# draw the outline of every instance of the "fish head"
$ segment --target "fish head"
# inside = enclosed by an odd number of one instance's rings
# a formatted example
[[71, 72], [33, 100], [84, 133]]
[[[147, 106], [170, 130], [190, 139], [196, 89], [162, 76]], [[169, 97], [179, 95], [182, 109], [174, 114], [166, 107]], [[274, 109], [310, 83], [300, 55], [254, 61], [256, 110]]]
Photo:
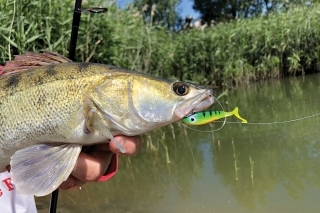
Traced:
[[164, 123], [173, 122], [181, 119], [187, 115], [195, 111], [200, 111], [208, 107], [213, 103], [212, 90], [208, 89], [205, 87], [183, 82], [175, 82], [163, 81], [156, 79], [143, 80], [139, 79], [133, 82], [131, 93], [131, 104], [130, 108], [134, 110], [140, 117], [149, 122], [158, 123]]
[[157, 128], [180, 120], [193, 112], [201, 111], [210, 106], [213, 102], [212, 90], [206, 87], [184, 82], [176, 82], [148, 76], [141, 74], [132, 74], [115, 78], [99, 86], [100, 94], [102, 95], [97, 96], [100, 100], [94, 100], [97, 106], [103, 111], [104, 117], [109, 123], [112, 129], [116, 129], [118, 134], [133, 135], [141, 134]]

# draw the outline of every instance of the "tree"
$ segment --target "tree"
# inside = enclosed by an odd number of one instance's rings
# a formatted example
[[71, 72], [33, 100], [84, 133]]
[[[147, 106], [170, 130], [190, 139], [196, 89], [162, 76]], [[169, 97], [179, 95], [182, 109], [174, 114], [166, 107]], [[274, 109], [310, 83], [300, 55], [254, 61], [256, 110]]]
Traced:
[[194, 0], [193, 9], [199, 12], [202, 16], [202, 19], [209, 24], [211, 20], [222, 21], [239, 18], [246, 18], [262, 14], [267, 14], [274, 11], [287, 11], [291, 6], [295, 5], [308, 4], [310, 5], [316, 2], [319, 2], [319, 0]]
[[180, 23], [181, 25], [181, 18], [176, 10], [178, 5], [179, 3], [180, 5], [181, 0], [134, 0], [133, 5], [143, 12], [147, 22], [151, 22], [153, 23], [160, 24], [167, 27], [168, 29], [172, 29], [176, 28]]
[[251, 15], [254, 11], [258, 10], [258, 4], [254, 3], [258, 1], [250, 0], [198, 0], [194, 0], [194, 4], [193, 7], [194, 9], [202, 14], [202, 19], [206, 21], [206, 22], [210, 22], [211, 20], [222, 21], [228, 19], [234, 19], [240, 17], [247, 17]]

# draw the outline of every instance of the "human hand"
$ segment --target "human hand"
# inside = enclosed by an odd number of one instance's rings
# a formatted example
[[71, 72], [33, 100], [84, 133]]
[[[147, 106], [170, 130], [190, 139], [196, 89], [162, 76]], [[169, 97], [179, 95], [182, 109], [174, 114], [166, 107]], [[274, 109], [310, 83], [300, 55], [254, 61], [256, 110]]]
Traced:
[[137, 153], [140, 147], [140, 137], [138, 136], [128, 137], [130, 136], [123, 136], [119, 135], [114, 137], [125, 149], [127, 153], [121, 153], [116, 145], [112, 140], [108, 143], [101, 144], [90, 146], [87, 151], [82, 151], [79, 156], [76, 164], [71, 174], [66, 181], [61, 184], [59, 188], [64, 190], [73, 189], [78, 189], [87, 182], [95, 181], [101, 177], [107, 170], [110, 164], [113, 155], [116, 154], [129, 156], [134, 155]]

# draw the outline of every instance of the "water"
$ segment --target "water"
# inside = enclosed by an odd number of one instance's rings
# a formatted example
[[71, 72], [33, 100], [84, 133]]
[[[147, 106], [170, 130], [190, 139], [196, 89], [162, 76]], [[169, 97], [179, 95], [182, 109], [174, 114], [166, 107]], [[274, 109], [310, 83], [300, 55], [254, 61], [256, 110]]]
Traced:
[[[174, 131], [169, 127], [153, 132], [152, 137], [144, 136], [144, 147], [138, 155], [130, 158], [121, 157], [118, 175], [106, 182], [86, 184], [81, 191], [60, 191], [57, 212], [96, 212], [133, 213], [164, 212], [231, 213], [248, 213], [319, 212], [320, 206], [317, 198], [320, 197], [320, 133], [319, 128], [320, 116], [300, 121], [280, 124], [261, 125], [228, 123], [219, 131], [212, 133], [193, 131], [180, 124], [174, 125]], [[320, 112], [320, 75], [312, 75], [304, 77], [286, 79], [253, 85], [235, 90], [229, 90], [227, 96], [223, 96], [220, 100], [224, 108], [229, 111], [238, 105], [240, 115], [250, 122], [270, 122], [291, 120], [315, 114]], [[48, 212], [49, 196], [37, 199], [37, 203], [40, 213]], [[218, 129], [222, 123], [213, 123], [196, 129], [204, 131]], [[229, 117], [226, 121], [235, 122], [239, 121], [234, 117]], [[215, 104], [214, 109], [220, 110], [219, 104]]]

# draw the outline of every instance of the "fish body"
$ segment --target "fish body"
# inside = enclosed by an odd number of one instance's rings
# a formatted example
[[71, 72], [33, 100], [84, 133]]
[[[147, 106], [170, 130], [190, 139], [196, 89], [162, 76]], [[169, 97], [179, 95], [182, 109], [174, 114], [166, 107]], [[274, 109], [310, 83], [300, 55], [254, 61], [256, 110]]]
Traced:
[[234, 115], [244, 123], [247, 123], [247, 120], [244, 119], [239, 115], [238, 108], [237, 106], [233, 111], [229, 112], [221, 111], [210, 110], [210, 111], [197, 112], [188, 116], [184, 118], [183, 117], [183, 122], [188, 125], [202, 125], [207, 124], [223, 118]]
[[[0, 120], [1, 124], [0, 135], [0, 171], [5, 170], [5, 166], [11, 165], [12, 180], [19, 192], [23, 194], [32, 194], [40, 196], [48, 194], [57, 188], [70, 174], [83, 145], [104, 143], [109, 139], [114, 140], [113, 136], [121, 134], [130, 136], [142, 134], [177, 121], [194, 111], [200, 111], [213, 104], [212, 91], [202, 86], [165, 80], [140, 73], [107, 65], [88, 63], [76, 63], [62, 60], [62, 63], [50, 64], [52, 59], [46, 59], [50, 65], [36, 67], [22, 71], [15, 67], [9, 72], [0, 77]], [[21, 60], [31, 60], [34, 65], [45, 59], [34, 53], [29, 53]]]

